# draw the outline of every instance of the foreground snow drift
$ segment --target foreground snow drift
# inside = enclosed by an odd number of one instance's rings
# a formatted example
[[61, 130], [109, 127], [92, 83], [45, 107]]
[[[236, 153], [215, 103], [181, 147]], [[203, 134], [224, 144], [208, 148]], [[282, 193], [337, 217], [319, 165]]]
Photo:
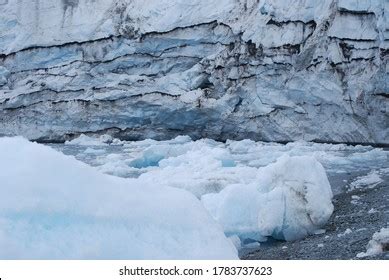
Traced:
[[42, 145], [31, 143], [21, 138], [0, 138], [0, 258], [15, 259], [21, 258], [36, 259], [77, 259], [82, 258], [95, 259], [99, 258], [112, 259], [237, 259], [237, 253], [231, 242], [226, 238], [221, 229], [206, 212], [200, 202], [191, 194], [183, 190], [152, 185], [141, 185], [137, 179], [124, 179], [102, 174], [85, 164]]
[[275, 163], [258, 170], [256, 180], [250, 184], [237, 184], [228, 186], [219, 193], [203, 195], [202, 200], [205, 206], [217, 221], [221, 222], [227, 234], [236, 234], [250, 238], [258, 239], [262, 236], [272, 236], [279, 239], [292, 240], [301, 238], [315, 231], [326, 223], [333, 211], [331, 188], [324, 169], [320, 163], [311, 157], [295, 157], [283, 156]]

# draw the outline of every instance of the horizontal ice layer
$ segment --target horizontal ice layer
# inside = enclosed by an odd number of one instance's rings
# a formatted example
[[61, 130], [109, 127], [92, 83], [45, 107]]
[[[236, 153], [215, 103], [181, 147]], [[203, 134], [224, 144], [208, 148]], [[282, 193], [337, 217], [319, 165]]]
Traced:
[[135, 179], [125, 179], [102, 174], [85, 164], [45, 146], [29, 142], [21, 138], [0, 138], [0, 259], [237, 259], [237, 253], [233, 245], [225, 236], [219, 225], [211, 218], [202, 205], [192, 194], [182, 190], [155, 185], [147, 185]]
[[301, 238], [315, 231], [326, 223], [333, 211], [331, 188], [324, 169], [320, 163], [311, 157], [295, 157], [283, 156], [275, 163], [258, 170], [256, 180], [250, 184], [238, 184], [228, 186], [219, 193], [207, 194], [202, 197], [202, 202], [215, 219], [221, 223], [226, 233], [239, 235], [244, 237], [257, 238], [261, 236], [271, 236], [278, 239], [293, 240]]

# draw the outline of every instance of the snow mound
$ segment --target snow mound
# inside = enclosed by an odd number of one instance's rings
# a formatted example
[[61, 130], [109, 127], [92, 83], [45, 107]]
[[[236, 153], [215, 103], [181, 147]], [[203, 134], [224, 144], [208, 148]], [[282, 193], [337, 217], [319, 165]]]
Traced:
[[372, 240], [370, 240], [367, 246], [367, 250], [366, 252], [357, 254], [357, 257], [360, 258], [378, 255], [381, 254], [386, 251], [389, 251], [389, 228], [382, 228], [380, 231], [373, 234]]
[[204, 205], [215, 219], [222, 224], [227, 235], [237, 234], [242, 238], [252, 238], [256, 239], [266, 236], [272, 236], [278, 239], [293, 240], [301, 238], [314, 232], [327, 222], [333, 211], [331, 188], [324, 169], [320, 163], [312, 157], [303, 156], [297, 157], [283, 156], [274, 163], [259, 169], [254, 183], [246, 184], [234, 184], [226, 187], [219, 193], [206, 194], [201, 197]]
[[102, 174], [95, 169], [68, 156], [62, 154], [48, 147], [27, 141], [22, 138], [0, 138], [0, 259], [237, 259], [236, 248], [205, 210], [200, 201], [187, 191], [155, 185], [144, 184], [136, 179], [125, 179]]

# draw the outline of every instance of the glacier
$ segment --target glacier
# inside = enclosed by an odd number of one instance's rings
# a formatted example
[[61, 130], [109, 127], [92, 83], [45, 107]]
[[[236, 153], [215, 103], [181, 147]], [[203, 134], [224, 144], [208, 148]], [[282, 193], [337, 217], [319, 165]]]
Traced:
[[123, 140], [170, 139], [180, 135], [188, 135], [194, 139], [207, 138], [221, 141], [246, 139], [283, 142], [302, 140], [319, 142], [389, 144], [388, 92], [389, 4], [387, 0], [293, 0], [223, 0], [219, 1], [151, 0], [1, 0], [0, 5], [0, 135], [19, 135], [44, 142], [64, 142], [82, 134], [93, 135], [109, 134]]

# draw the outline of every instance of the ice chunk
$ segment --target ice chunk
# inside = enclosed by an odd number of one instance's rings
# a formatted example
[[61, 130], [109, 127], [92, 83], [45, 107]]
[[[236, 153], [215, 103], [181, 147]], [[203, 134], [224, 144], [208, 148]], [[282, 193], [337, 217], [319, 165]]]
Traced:
[[337, 236], [339, 237], [343, 237], [352, 233], [352, 230], [348, 228], [347, 228], [344, 233], [338, 234]]
[[360, 258], [378, 255], [386, 251], [389, 251], [389, 228], [382, 228], [380, 231], [373, 234], [372, 240], [370, 240], [367, 246], [367, 251], [363, 253], [358, 253], [356, 257]]
[[237, 259], [237, 252], [231, 241], [226, 238], [222, 230], [209, 215], [203, 207], [200, 201], [187, 191], [155, 185], [147, 185], [135, 179], [125, 179], [106, 175], [87, 165], [45, 146], [29, 142], [21, 138], [0, 138], [0, 259], [224, 259]]
[[125, 144], [126, 142], [118, 139], [106, 134], [105, 135], [95, 136], [88, 136], [84, 134], [81, 134], [80, 136], [72, 140], [68, 141], [65, 142], [65, 145], [69, 145], [88, 146], [109, 146], [107, 145], [121, 146]]
[[316, 235], [320, 235], [326, 233], [326, 230], [324, 229], [317, 229], [319, 230], [315, 230], [314, 233]]
[[222, 224], [226, 233], [252, 238], [256, 235], [263, 236], [272, 236], [279, 239], [292, 240], [297, 239], [314, 232], [326, 223], [333, 211], [332, 198], [332, 191], [325, 172], [321, 164], [312, 157], [295, 157], [283, 156], [275, 163], [258, 170], [256, 181], [250, 184], [237, 184], [228, 186], [219, 193], [202, 195], [202, 202], [215, 219]]
[[365, 176], [361, 176], [359, 177], [351, 183], [348, 187], [348, 191], [351, 191], [357, 189], [364, 188], [362, 187], [373, 188], [375, 187], [384, 181], [382, 179], [380, 176], [379, 172], [378, 172], [374, 170]]
[[74, 139], [70, 141], [66, 141], [65, 144], [68, 145], [90, 146], [107, 146], [109, 142], [111, 142], [113, 138], [108, 135], [103, 135], [99, 137], [91, 137], [84, 134], [81, 134], [79, 137]]
[[368, 212], [368, 214], [372, 214], [380, 212], [376, 210], [377, 209], [371, 208]]

